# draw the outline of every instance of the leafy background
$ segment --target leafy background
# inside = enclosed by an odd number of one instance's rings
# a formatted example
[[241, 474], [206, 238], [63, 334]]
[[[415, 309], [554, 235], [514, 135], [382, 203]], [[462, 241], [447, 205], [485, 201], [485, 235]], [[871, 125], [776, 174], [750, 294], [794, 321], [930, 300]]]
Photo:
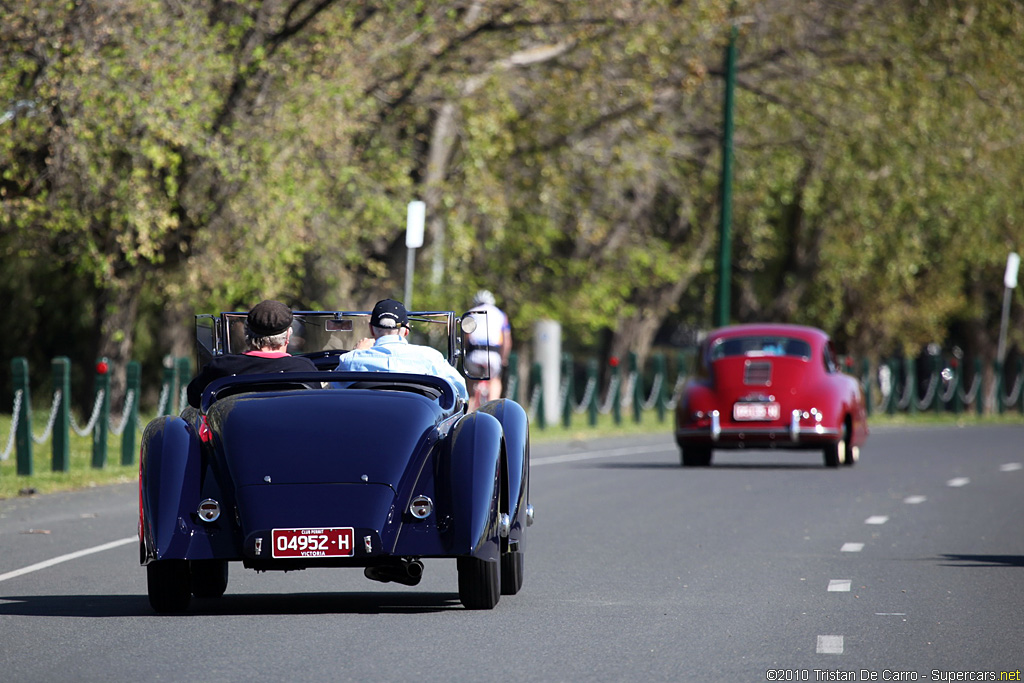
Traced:
[[[766, 319], [819, 325], [833, 334], [842, 350], [864, 357], [917, 352], [929, 342], [992, 356], [997, 342], [1007, 253], [1021, 249], [1024, 184], [1024, 4], [981, 0], [553, 0], [353, 3], [334, 0], [0, 0], [0, 293], [9, 329], [0, 381], [9, 388], [9, 357], [26, 356], [40, 382], [54, 356], [67, 355], [81, 374], [98, 358], [142, 360], [147, 378], [157, 378], [164, 355], [190, 356], [193, 313], [246, 309], [262, 298], [279, 298], [298, 308], [364, 309], [383, 296], [402, 296], [405, 279], [404, 212], [411, 199], [427, 202], [427, 236], [417, 256], [413, 307], [460, 310], [477, 288], [489, 287], [512, 317], [518, 349], [528, 352], [534, 322], [547, 317], [562, 322], [567, 351], [606, 356], [688, 343], [712, 322], [719, 208], [724, 48], [734, 24], [738, 29], [731, 317], [737, 322]], [[1024, 343], [1020, 288], [1014, 292], [1011, 354]]]

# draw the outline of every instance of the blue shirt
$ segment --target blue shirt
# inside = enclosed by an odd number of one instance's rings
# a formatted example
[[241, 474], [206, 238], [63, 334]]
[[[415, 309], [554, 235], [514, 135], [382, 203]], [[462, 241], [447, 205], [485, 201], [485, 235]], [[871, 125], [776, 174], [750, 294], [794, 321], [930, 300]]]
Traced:
[[355, 349], [342, 355], [337, 366], [337, 371], [379, 371], [401, 373], [433, 375], [447, 379], [454, 387], [458, 396], [464, 399], [469, 399], [464, 378], [447, 360], [442, 353], [431, 347], [411, 344], [401, 335], [383, 335], [376, 339], [374, 345], [368, 349]]

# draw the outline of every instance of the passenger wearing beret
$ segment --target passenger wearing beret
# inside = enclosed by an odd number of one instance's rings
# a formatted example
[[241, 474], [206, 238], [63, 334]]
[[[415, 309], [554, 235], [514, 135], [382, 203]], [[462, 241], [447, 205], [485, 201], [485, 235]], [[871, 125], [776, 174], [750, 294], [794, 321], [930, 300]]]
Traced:
[[187, 386], [187, 397], [190, 405], [198, 408], [203, 391], [209, 383], [216, 379], [233, 375], [304, 371], [317, 371], [316, 367], [309, 358], [292, 356], [286, 351], [292, 334], [293, 315], [290, 308], [278, 301], [266, 300], [252, 308], [247, 315], [245, 335], [248, 350], [242, 354], [227, 354], [214, 357]]
[[370, 329], [372, 337], [360, 340], [353, 350], [341, 355], [337, 371], [377, 371], [431, 375], [447, 379], [462, 399], [469, 399], [464, 378], [447, 360], [441, 352], [429, 346], [417, 345], [408, 342], [408, 314], [403, 303], [391, 299], [378, 301], [371, 314]]

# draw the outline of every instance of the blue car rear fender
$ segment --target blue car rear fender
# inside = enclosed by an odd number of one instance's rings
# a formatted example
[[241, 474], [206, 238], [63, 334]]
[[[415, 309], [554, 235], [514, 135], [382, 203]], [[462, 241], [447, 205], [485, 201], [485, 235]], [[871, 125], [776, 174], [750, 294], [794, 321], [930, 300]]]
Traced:
[[450, 552], [455, 555], [471, 555], [481, 560], [494, 561], [499, 560], [500, 546], [498, 523], [501, 477], [501, 459], [502, 439], [501, 424], [491, 415], [477, 411], [460, 420], [452, 435], [446, 477], [449, 490], [449, 510], [438, 511], [449, 516]]
[[491, 415], [497, 419], [501, 424], [504, 443], [507, 508], [511, 523], [509, 541], [514, 544], [518, 544], [522, 541], [529, 490], [529, 430], [527, 413], [519, 403], [508, 399], [499, 399], [488, 403], [481, 407], [480, 411]]
[[162, 416], [150, 422], [143, 435], [140, 457], [140, 510], [141, 558], [143, 565], [153, 560], [186, 558], [193, 533], [191, 514], [197, 509], [199, 501], [201, 466], [201, 446], [195, 431], [183, 419], [173, 416]]

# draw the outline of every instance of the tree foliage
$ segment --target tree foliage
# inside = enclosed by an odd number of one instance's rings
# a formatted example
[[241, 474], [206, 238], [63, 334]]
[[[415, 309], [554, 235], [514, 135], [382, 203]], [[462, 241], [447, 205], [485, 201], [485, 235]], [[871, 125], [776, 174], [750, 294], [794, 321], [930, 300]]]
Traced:
[[[553, 317], [564, 324], [569, 347], [578, 352], [647, 353], [660, 331], [708, 327], [715, 281], [722, 137], [723, 50], [735, 24], [738, 50], [733, 227], [733, 319], [771, 319], [820, 325], [853, 354], [909, 353], [929, 342], [957, 344], [991, 354], [996, 338], [1006, 253], [1021, 249], [1022, 131], [1017, 121], [1024, 100], [1024, 7], [978, 0], [750, 0], [504, 1], [343, 3], [335, 0], [209, 0], [187, 4], [162, 0], [0, 0], [0, 217], [1, 291], [21, 333], [10, 349], [40, 367], [59, 354], [85, 363], [104, 355], [117, 365], [134, 356], [156, 369], [163, 354], [188, 355], [192, 313], [244, 308], [271, 296], [301, 307], [361, 308], [404, 289], [404, 207], [415, 198], [428, 202], [428, 241], [417, 255], [414, 306], [461, 308], [474, 288], [491, 288], [510, 312], [519, 342], [528, 342], [533, 321]], [[1010, 342], [1024, 344], [1019, 321]]]

